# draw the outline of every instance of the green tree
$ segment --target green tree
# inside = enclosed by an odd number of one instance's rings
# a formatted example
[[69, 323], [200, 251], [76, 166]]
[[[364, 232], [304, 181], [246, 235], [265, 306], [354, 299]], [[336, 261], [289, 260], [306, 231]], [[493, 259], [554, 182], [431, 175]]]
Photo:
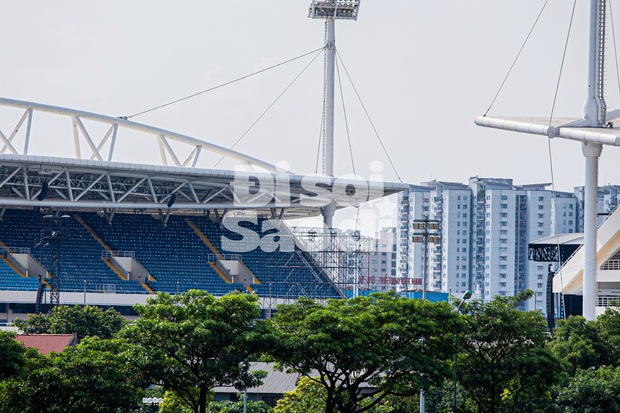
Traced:
[[326, 390], [320, 383], [308, 377], [301, 377], [298, 382], [295, 390], [284, 393], [284, 397], [278, 401], [274, 409], [274, 413], [323, 413], [325, 409]]
[[113, 337], [125, 324], [125, 320], [123, 316], [112, 308], [105, 311], [98, 307], [94, 306], [55, 306], [47, 316], [40, 314], [36, 315], [30, 314], [26, 320], [15, 320], [14, 324], [26, 334], [77, 334], [79, 339], [89, 336], [95, 336], [105, 339]]
[[603, 343], [608, 356], [608, 363], [614, 366], [620, 366], [620, 311], [611, 307], [607, 307], [604, 313], [596, 319], [597, 330]]
[[150, 374], [153, 382], [161, 383], [166, 390], [174, 391], [194, 412], [205, 413], [210, 389], [219, 386], [234, 386], [240, 389], [255, 386], [259, 378], [249, 372], [249, 356], [257, 351], [261, 336], [260, 308], [258, 298], [254, 295], [235, 293], [217, 299], [203, 291], [191, 290], [180, 295], [160, 294], [147, 300], [147, 304], [134, 306], [140, 315], [135, 325], [123, 330], [124, 336], [144, 349], [141, 362]]
[[451, 375], [451, 363], [454, 347], [454, 334], [462, 328], [458, 316], [447, 303], [432, 303], [421, 300], [412, 300], [393, 294], [376, 294], [370, 297], [358, 297], [347, 300], [330, 300], [324, 305], [301, 297], [296, 304], [279, 306], [272, 323], [276, 339], [270, 355], [283, 367], [300, 373], [308, 377], [317, 376], [314, 380], [326, 389], [325, 412], [330, 413], [337, 411], [344, 413], [368, 411], [390, 394], [412, 395]]
[[49, 412], [78, 413], [82, 412], [105, 413], [120, 411], [128, 411], [139, 405], [142, 392], [143, 379], [135, 367], [132, 357], [136, 353], [128, 350], [132, 347], [126, 342], [118, 339], [104, 340], [94, 337], [85, 338], [78, 346], [59, 353], [53, 353], [48, 356], [34, 355], [29, 359], [27, 372], [14, 379], [3, 382], [0, 400], [0, 411], [8, 413], [30, 413]]
[[[243, 400], [235, 402], [229, 401], [214, 401], [209, 404], [207, 410], [208, 413], [244, 413], [244, 404]], [[248, 400], [246, 404], [246, 409], [247, 413], [270, 413], [274, 410], [271, 407], [261, 400]]]
[[19, 342], [15, 338], [15, 333], [0, 331], [0, 380], [6, 379], [19, 374], [26, 365], [26, 348]]
[[620, 369], [609, 366], [596, 369], [578, 370], [568, 383], [559, 387], [555, 398], [556, 404], [555, 412], [566, 413], [620, 413]]
[[[297, 384], [296, 389], [290, 392], [286, 392], [283, 398], [278, 401], [272, 413], [325, 413], [327, 392], [324, 386], [316, 380], [308, 377], [301, 377]], [[370, 413], [385, 413], [393, 411], [392, 407], [388, 405], [378, 404], [367, 411]], [[366, 403], [372, 402], [369, 399]]]
[[567, 367], [569, 374], [573, 375], [577, 369], [597, 368], [607, 363], [609, 358], [607, 349], [605, 344], [599, 333], [596, 322], [592, 321], [587, 321], [583, 316], [572, 316], [565, 320], [560, 320], [556, 328], [553, 333], [553, 339], [550, 345], [556, 356], [567, 363]]
[[549, 389], [556, 381], [561, 370], [559, 361], [548, 348], [545, 323], [541, 315], [536, 312], [527, 312], [518, 310], [519, 303], [531, 297], [531, 291], [515, 297], [495, 297], [491, 302], [483, 303], [478, 300], [465, 304], [462, 308], [466, 315], [467, 331], [461, 344], [458, 359], [458, 380], [476, 405], [479, 413], [491, 413], [507, 411], [518, 411], [522, 412], [535, 411], [538, 403], [545, 403]]

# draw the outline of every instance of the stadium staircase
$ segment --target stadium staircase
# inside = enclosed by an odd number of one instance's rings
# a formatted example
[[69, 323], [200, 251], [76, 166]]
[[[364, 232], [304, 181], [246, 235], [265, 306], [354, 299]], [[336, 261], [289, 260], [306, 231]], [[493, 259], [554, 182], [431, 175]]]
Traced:
[[[96, 232], [77, 214], [75, 218], [90, 234], [108, 253], [101, 256], [102, 261], [123, 281], [129, 281], [129, 274], [124, 271], [120, 265], [113, 260], [114, 252]], [[155, 292], [148, 283], [148, 278], [139, 284], [151, 295], [155, 294]], [[152, 281], [157, 281], [153, 279]]]
[[[210, 255], [209, 264], [224, 281], [229, 284], [233, 283], [234, 278], [229, 267], [226, 262], [229, 261], [235, 261], [236, 267], [242, 267], [244, 271], [248, 273], [250, 279], [252, 279], [251, 284], [261, 284], [260, 280], [243, 263], [238, 255], [227, 257], [219, 251], [202, 231], [193, 223], [191, 219], [186, 219], [186, 222], [189, 226], [199, 237], [208, 248], [212, 251], [213, 255]], [[247, 283], [243, 283], [247, 291], [251, 293], [255, 293], [254, 287]]]
[[116, 250], [134, 251], [136, 259], [158, 280], [152, 287], [156, 291], [175, 293], [195, 289], [205, 290], [215, 295], [222, 295], [235, 290], [243, 289], [243, 284], [227, 283], [209, 264], [209, 255], [204, 243], [180, 216], [171, 215], [166, 225], [151, 215], [138, 213], [132, 214], [117, 213], [111, 223], [94, 213], [83, 213], [82, 218], [111, 249]]
[[[45, 230], [49, 230], [51, 225], [58, 225], [58, 229], [66, 236], [61, 242], [61, 253], [60, 257], [61, 267], [61, 291], [70, 292], [101, 292], [105, 290], [118, 293], [124, 293], [145, 294], [146, 292], [139, 283], [131, 281], [121, 281], [101, 260], [101, 249], [99, 245], [77, 220], [74, 216], [64, 219], [59, 219], [57, 224], [53, 224], [50, 220], [44, 219], [43, 213], [37, 210], [15, 209], [7, 209], [0, 224], [0, 239], [12, 248], [30, 248], [32, 256], [46, 268], [50, 269], [50, 248], [39, 243], [41, 234]], [[38, 278], [33, 277], [25, 278], [19, 277], [3, 259], [0, 266], [0, 288], [36, 291], [40, 284]], [[17, 282], [7, 276], [5, 271], [1, 271], [1, 267], [8, 269], [13, 276], [23, 281]]]

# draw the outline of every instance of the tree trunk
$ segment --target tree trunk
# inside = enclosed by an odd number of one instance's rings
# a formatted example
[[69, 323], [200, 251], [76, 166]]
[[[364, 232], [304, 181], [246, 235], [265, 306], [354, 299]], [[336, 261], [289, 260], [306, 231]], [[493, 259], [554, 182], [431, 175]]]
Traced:
[[332, 396], [331, 398], [328, 394], [328, 397], [326, 398], [325, 407], [325, 413], [335, 413], [335, 409], [336, 405], [335, 400]]
[[207, 397], [207, 390], [206, 386], [200, 386], [199, 393], [199, 413], [206, 413]]

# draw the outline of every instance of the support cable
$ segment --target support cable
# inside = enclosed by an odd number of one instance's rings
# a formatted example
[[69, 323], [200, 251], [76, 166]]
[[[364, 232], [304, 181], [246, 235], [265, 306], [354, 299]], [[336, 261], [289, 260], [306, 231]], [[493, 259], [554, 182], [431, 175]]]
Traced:
[[338, 63], [336, 61], [336, 69], [338, 78], [339, 88], [341, 99], [343, 111], [345, 125], [348, 142], [349, 149], [352, 166], [353, 174], [356, 175], [351, 139], [349, 128], [347, 113], [345, 103], [342, 85], [342, 82], [340, 76], [340, 72]]
[[274, 65], [262, 69], [249, 74], [204, 90], [172, 101], [128, 116], [122, 116], [123, 119], [128, 119], [163, 108], [171, 105], [203, 94], [251, 77], [286, 64], [302, 58], [322, 50], [325, 48], [322, 47]]
[[548, 3], [549, 0], [546, 0], [542, 7], [525, 39], [506, 75], [493, 99], [491, 103], [486, 111], [483, 116], [486, 116], [491, 109], [497, 99], [503, 88], [515, 65], [526, 45], [531, 35]]
[[351, 84], [369, 122], [389, 162], [392, 168], [400, 183], [403, 183], [403, 181], [398, 173], [394, 164], [374, 124], [367, 110], [365, 105], [362, 100], [360, 95], [341, 57], [337, 51], [335, 51]]
[[[260, 121], [267, 113], [304, 73], [320, 54], [321, 48], [319, 51], [313, 58], [301, 71], [286, 87], [275, 99], [249, 127], [235, 142], [229, 149], [234, 149], [241, 141]], [[218, 166], [225, 157], [224, 155], [215, 163], [214, 168]]]
[[[562, 57], [551, 110], [548, 126], [551, 126], [553, 118], [564, 66], [573, 23], [577, 0], [574, 0], [572, 11]], [[547, 138], [550, 171], [552, 187], [552, 202], [556, 205], [555, 188], [555, 178], [554, 173], [551, 141], [551, 137]], [[555, 232], [557, 243], [557, 252], [558, 250], [557, 261], [558, 268], [559, 270], [562, 264], [561, 262], [560, 245], [558, 234], [558, 230], [557, 207], [556, 209]], [[566, 315], [564, 299], [562, 298], [562, 312], [565, 318]], [[562, 275], [560, 273], [560, 278], [562, 294], [563, 296], [564, 287]]]

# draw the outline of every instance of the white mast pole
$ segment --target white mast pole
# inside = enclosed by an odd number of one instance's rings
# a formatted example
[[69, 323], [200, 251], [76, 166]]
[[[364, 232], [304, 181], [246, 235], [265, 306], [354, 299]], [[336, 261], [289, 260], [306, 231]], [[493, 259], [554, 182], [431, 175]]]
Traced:
[[[329, 16], [326, 20], [327, 32], [326, 57], [325, 102], [325, 127], [324, 170], [323, 172], [325, 176], [334, 177], [334, 107], [335, 85], [335, 55], [336, 51], [335, 40], [335, 19]], [[334, 200], [330, 204], [325, 206], [322, 211], [324, 224], [328, 228], [333, 228], [333, 217], [335, 213], [335, 209]]]
[[[597, 268], [597, 213], [598, 191], [598, 160], [602, 151], [602, 145], [597, 143], [582, 143], [582, 150], [585, 158], [584, 207], [584, 256], [583, 279], [583, 316], [588, 320], [593, 320], [597, 317], [595, 311], [598, 287], [596, 278]], [[604, 127], [606, 120], [606, 106], [604, 98], [604, 62], [605, 12], [606, 0], [591, 0], [590, 15], [588, 93], [584, 108], [584, 119], [588, 120], [591, 127]]]
[[336, 52], [335, 39], [335, 21], [333, 17], [328, 17], [326, 21], [327, 29], [326, 60], [326, 97], [326, 105], [325, 123], [326, 121], [325, 143], [324, 175], [332, 177], [334, 173], [334, 107], [335, 85], [335, 56]]

